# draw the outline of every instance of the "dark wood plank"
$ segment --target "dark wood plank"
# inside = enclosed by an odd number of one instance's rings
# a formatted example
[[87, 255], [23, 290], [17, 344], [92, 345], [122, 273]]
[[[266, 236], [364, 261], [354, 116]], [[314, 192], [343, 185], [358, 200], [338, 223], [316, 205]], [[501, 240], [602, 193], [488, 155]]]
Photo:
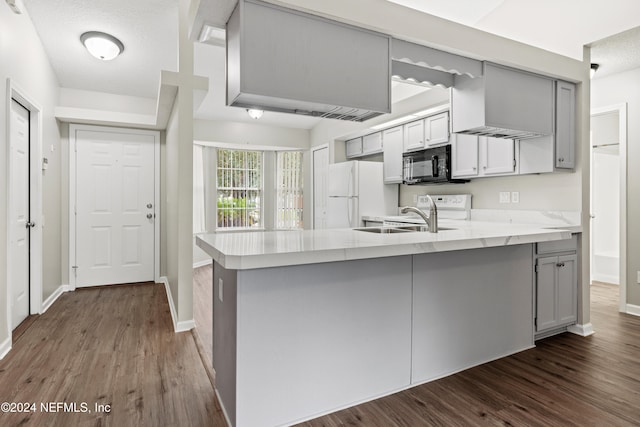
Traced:
[[566, 333], [537, 342], [536, 348], [486, 364], [370, 402], [330, 414], [301, 424], [305, 426], [360, 426], [383, 425], [388, 427], [405, 426], [469, 426], [473, 425], [550, 426], [640, 426], [640, 318], [617, 312], [619, 287], [595, 282], [591, 294], [591, 316], [596, 334], [586, 338]]
[[[203, 365], [191, 332], [174, 333], [164, 286], [150, 283], [83, 289], [62, 295], [48, 311], [36, 319], [14, 344], [13, 350], [0, 362], [0, 400], [8, 402], [35, 402], [39, 410], [29, 413], [0, 413], [0, 425], [59, 426], [225, 426], [224, 417], [215, 402], [214, 391]], [[65, 412], [43, 413], [39, 404], [47, 402], [87, 403], [92, 412], [82, 413]], [[95, 404], [111, 404], [110, 413], [94, 412]]]

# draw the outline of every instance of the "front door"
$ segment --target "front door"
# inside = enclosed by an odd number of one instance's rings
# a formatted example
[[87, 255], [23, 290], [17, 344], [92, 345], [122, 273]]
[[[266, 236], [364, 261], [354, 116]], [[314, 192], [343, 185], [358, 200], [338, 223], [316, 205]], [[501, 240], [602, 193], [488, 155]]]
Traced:
[[154, 279], [154, 227], [156, 203], [155, 194], [154, 134], [128, 130], [99, 128], [93, 129], [79, 128], [75, 130], [76, 170], [76, 240], [75, 263], [76, 287], [149, 281]]
[[11, 181], [10, 196], [10, 241], [11, 261], [10, 272], [11, 318], [12, 330], [20, 324], [29, 314], [29, 232], [30, 228], [29, 215], [29, 201], [30, 197], [29, 188], [29, 111], [13, 99], [11, 100], [10, 146]]

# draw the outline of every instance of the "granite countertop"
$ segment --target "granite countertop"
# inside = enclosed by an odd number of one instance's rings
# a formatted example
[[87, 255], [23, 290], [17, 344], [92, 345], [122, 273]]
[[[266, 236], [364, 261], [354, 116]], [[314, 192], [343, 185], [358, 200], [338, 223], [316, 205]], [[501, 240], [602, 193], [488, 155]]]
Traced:
[[237, 270], [286, 266], [375, 258], [512, 245], [567, 239], [571, 237], [571, 230], [550, 228], [544, 225], [534, 225], [492, 222], [453, 220], [440, 220], [439, 227], [453, 228], [436, 233], [418, 232], [379, 234], [348, 229], [248, 232], [224, 232], [205, 234], [197, 236], [197, 245], [207, 253], [224, 268]]

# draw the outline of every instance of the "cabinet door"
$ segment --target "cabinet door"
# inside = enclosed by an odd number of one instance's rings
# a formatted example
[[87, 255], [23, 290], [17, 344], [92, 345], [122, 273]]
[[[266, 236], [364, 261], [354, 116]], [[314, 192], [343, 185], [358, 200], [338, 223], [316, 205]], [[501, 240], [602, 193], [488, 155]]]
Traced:
[[414, 122], [408, 123], [404, 125], [404, 152], [423, 149], [425, 147], [424, 134], [425, 133], [424, 120], [420, 120]]
[[373, 154], [382, 152], [382, 135], [380, 131], [376, 133], [364, 136], [362, 140], [362, 151], [363, 155]]
[[575, 129], [576, 115], [575, 111], [576, 105], [574, 84], [561, 81], [557, 81], [556, 92], [556, 106], [555, 155], [555, 164], [556, 168], [572, 169], [575, 167], [575, 150], [576, 140]]
[[425, 118], [425, 123], [424, 129], [425, 136], [425, 145], [430, 146], [446, 143], [449, 141], [449, 112], [445, 112]]
[[515, 145], [514, 141], [510, 139], [506, 139], [490, 137], [480, 137], [482, 173], [484, 175], [511, 174], [515, 172]]
[[537, 259], [536, 272], [537, 270], [536, 293], [536, 332], [552, 328], [558, 325], [557, 310], [556, 306], [557, 302], [556, 293], [556, 264], [559, 257], [546, 257]]
[[382, 132], [383, 143], [384, 163], [383, 167], [385, 184], [393, 184], [402, 183], [402, 177], [403, 167], [402, 163], [403, 141], [403, 126], [399, 126], [386, 130]]
[[478, 137], [473, 135], [459, 134], [454, 134], [452, 137], [452, 177], [470, 177], [478, 175]]
[[345, 146], [346, 144], [346, 157], [349, 158], [358, 156], [362, 155], [362, 137], [346, 141]]
[[558, 314], [557, 316], [559, 325], [569, 324], [577, 320], [577, 254], [560, 256], [556, 265], [557, 269], [557, 304]]

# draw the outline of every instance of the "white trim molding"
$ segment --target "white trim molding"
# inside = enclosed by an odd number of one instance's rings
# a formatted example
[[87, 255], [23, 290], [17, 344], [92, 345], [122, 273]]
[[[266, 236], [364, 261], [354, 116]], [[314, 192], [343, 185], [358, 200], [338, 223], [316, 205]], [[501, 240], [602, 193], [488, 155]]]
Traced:
[[166, 276], [161, 276], [159, 282], [164, 284], [173, 324], [174, 328], [175, 333], [188, 331], [195, 328], [195, 322], [193, 319], [185, 321], [178, 321], [177, 313], [173, 299], [168, 279]]
[[[6, 138], [10, 142], [11, 122], [11, 102], [13, 98], [30, 112], [30, 121], [29, 125], [30, 137], [29, 145], [30, 157], [29, 189], [30, 193], [30, 220], [37, 225], [31, 229], [29, 240], [30, 252], [29, 259], [30, 265], [29, 272], [30, 276], [29, 283], [29, 314], [35, 314], [40, 313], [42, 308], [43, 278], [42, 268], [43, 262], [42, 195], [43, 182], [42, 157], [43, 159], [42, 140], [43, 118], [42, 107], [21, 87], [9, 77], [6, 84], [7, 89], [6, 110], [7, 117]], [[6, 204], [8, 221], [6, 225], [7, 229], [7, 292], [6, 296], [7, 306], [7, 322], [10, 331], [12, 322], [10, 289], [12, 264], [11, 249], [10, 245], [12, 233], [10, 225], [10, 212], [12, 185], [11, 177], [12, 163], [8, 160], [7, 177], [7, 195]], [[7, 159], [11, 159], [10, 144], [7, 144]]]
[[586, 323], [588, 324], [581, 324], [571, 325], [567, 327], [567, 331], [571, 333], [585, 337], [589, 336], [594, 334], [595, 332], [591, 323]]
[[51, 306], [63, 293], [75, 290], [67, 284], [62, 284], [43, 302], [42, 307], [40, 314], [42, 314], [48, 310]]
[[120, 128], [99, 126], [82, 124], [69, 124], [69, 216], [68, 220], [69, 228], [69, 283], [71, 290], [75, 290], [77, 285], [74, 267], [76, 264], [76, 188], [77, 160], [76, 155], [77, 132], [82, 130], [112, 132], [123, 131], [127, 133], [134, 134], [151, 135], [154, 139], [154, 202], [155, 206], [154, 211], [154, 257], [153, 280], [160, 283], [160, 236], [161, 213], [160, 164], [161, 135], [159, 131], [137, 129], [131, 128]]
[[625, 307], [624, 313], [636, 316], [640, 316], [640, 306], [631, 304], [626, 304], [626, 309]]
[[11, 333], [8, 338], [4, 340], [5, 341], [0, 344], [0, 360], [2, 359], [8, 354], [12, 347], [12, 340]]
[[205, 266], [210, 265], [211, 265], [213, 260], [211, 259], [206, 259], [206, 260], [195, 262], [193, 263], [193, 267], [194, 269]]

